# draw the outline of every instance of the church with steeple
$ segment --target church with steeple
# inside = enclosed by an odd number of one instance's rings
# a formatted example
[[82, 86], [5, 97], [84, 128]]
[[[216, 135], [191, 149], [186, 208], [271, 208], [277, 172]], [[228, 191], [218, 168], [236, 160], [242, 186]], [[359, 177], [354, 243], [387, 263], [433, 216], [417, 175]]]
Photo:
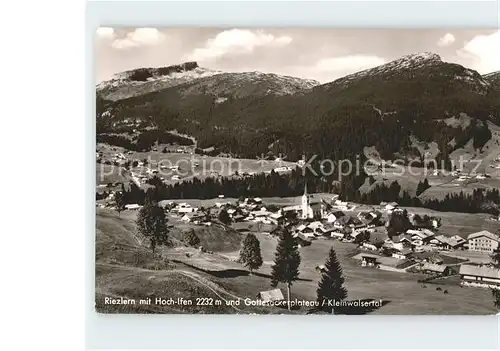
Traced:
[[307, 182], [304, 189], [304, 193], [301, 198], [301, 216], [300, 218], [304, 220], [306, 219], [323, 218], [323, 207], [321, 202], [312, 200], [312, 196], [308, 194], [307, 189]]

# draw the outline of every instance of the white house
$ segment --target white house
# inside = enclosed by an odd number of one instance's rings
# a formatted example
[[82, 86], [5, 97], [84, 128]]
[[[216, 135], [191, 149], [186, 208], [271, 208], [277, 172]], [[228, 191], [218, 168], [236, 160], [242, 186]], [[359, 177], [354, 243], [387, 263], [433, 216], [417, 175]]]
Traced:
[[345, 234], [338, 232], [331, 232], [330, 236], [333, 238], [339, 239], [339, 240], [344, 238], [345, 236]]
[[334, 223], [337, 219], [337, 218], [333, 213], [329, 213], [326, 217], [327, 218], [325, 218], [328, 223]]
[[430, 237], [434, 236], [434, 232], [424, 228], [420, 229], [409, 229], [405, 232], [413, 237], [412, 238], [413, 240], [414, 236], [416, 240], [418, 236], [421, 240], [422, 240], [426, 239]]
[[193, 214], [191, 213], [186, 213], [182, 218], [181, 216], [181, 220], [185, 222], [191, 222], [192, 218], [193, 218]]
[[292, 170], [292, 168], [291, 167], [284, 166], [275, 168], [274, 167], [274, 171], [277, 172], [287, 172]]
[[319, 229], [317, 228], [322, 228], [324, 227], [322, 223], [319, 221], [316, 221], [312, 222], [307, 226], [313, 229], [314, 230]]
[[370, 243], [366, 243], [366, 242], [362, 244], [362, 247], [369, 250], [376, 251], [377, 249], [378, 248], [374, 245]]
[[392, 243], [392, 247], [400, 251], [411, 247], [411, 241], [409, 237], [404, 235], [398, 235], [400, 236], [396, 236], [391, 239]]
[[403, 260], [407, 259], [411, 255], [412, 251], [407, 249], [405, 249], [392, 253], [392, 257], [393, 257], [397, 259]]
[[386, 204], [384, 208], [388, 213], [390, 213], [395, 210], [398, 206], [398, 203], [394, 202], [392, 202], [387, 204]]
[[467, 238], [468, 246], [469, 251], [475, 251], [491, 253], [499, 246], [500, 238], [499, 236], [488, 231], [485, 230], [470, 234]]
[[258, 299], [268, 302], [273, 302], [285, 300], [284, 299], [283, 295], [280, 289], [273, 289], [275, 290], [264, 291], [260, 292], [257, 296]]

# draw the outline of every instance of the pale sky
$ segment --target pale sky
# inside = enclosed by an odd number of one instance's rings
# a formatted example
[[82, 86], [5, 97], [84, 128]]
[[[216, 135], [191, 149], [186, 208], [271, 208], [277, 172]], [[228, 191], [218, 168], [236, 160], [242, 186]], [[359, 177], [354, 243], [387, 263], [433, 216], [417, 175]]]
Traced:
[[229, 72], [260, 71], [312, 79], [325, 83], [354, 72], [379, 65], [407, 54], [427, 51], [439, 54], [444, 61], [457, 63], [476, 70], [482, 74], [500, 70], [500, 30], [426, 29], [279, 29], [267, 28], [263, 29], [227, 28], [106, 28], [102, 27], [97, 30], [95, 48], [96, 83], [109, 79], [113, 74], [126, 70], [144, 67], [161, 67], [189, 61], [197, 61], [200, 67], [220, 70]]

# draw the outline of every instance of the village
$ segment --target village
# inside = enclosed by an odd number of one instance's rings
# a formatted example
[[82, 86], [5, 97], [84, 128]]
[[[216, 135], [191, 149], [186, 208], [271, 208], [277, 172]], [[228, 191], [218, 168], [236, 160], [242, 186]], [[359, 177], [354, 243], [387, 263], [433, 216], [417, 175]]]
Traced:
[[[193, 230], [201, 235], [203, 243], [194, 252], [192, 247], [179, 247], [164, 250], [166, 256], [187, 267], [222, 276], [228, 271], [241, 269], [238, 258], [241, 240], [248, 234], [254, 234], [263, 246], [263, 257], [268, 257], [260, 272], [268, 274], [274, 252], [281, 231], [284, 227], [291, 233], [306, 260], [301, 272], [305, 280], [313, 280], [325, 270], [324, 252], [332, 246], [340, 252], [342, 264], [356, 278], [346, 278], [354, 296], [368, 297], [388, 294], [390, 300], [395, 296], [388, 293], [390, 285], [399, 291], [410, 289], [410, 282], [421, 289], [440, 292], [466, 302], [462, 309], [468, 310], [490, 290], [500, 288], [500, 269], [494, 267], [491, 256], [493, 251], [500, 246], [500, 216], [486, 215], [482, 222], [477, 219], [480, 215], [470, 214], [473, 224], [459, 230], [452, 230], [441, 220], [444, 215], [448, 223], [461, 214], [455, 213], [450, 215], [422, 208], [407, 208], [395, 202], [382, 202], [377, 205], [368, 205], [340, 200], [339, 195], [328, 193], [308, 193], [307, 182], [302, 196], [280, 198], [248, 196], [236, 198], [220, 194], [213, 199], [175, 198], [162, 200], [158, 203], [164, 210], [171, 230], [181, 233]], [[123, 189], [123, 185], [132, 182], [144, 192], [160, 182], [166, 185], [173, 185], [195, 177], [201, 179], [208, 177], [217, 180], [249, 177], [261, 173], [284, 173], [305, 165], [305, 161], [289, 162], [282, 158], [270, 159], [263, 163], [258, 160], [236, 160], [242, 168], [232, 168], [231, 157], [199, 155], [192, 148], [175, 145], [157, 145], [150, 151], [142, 153], [99, 143], [96, 151], [97, 171], [96, 205], [99, 209], [115, 211], [115, 195]], [[442, 182], [446, 187], [473, 182], [496, 182], [489, 174], [459, 171], [445, 173], [432, 169], [427, 178], [435, 184]], [[280, 288], [268, 290], [269, 285], [255, 282], [247, 293], [265, 302], [283, 301], [284, 295]], [[314, 288], [308, 282], [300, 282], [296, 288], [301, 297], [311, 298]], [[132, 220], [142, 207], [139, 203], [126, 203], [123, 209]], [[435, 300], [444, 310], [453, 311], [452, 300]], [[219, 251], [226, 236], [233, 244], [229, 252]], [[427, 294], [420, 293], [407, 301], [421, 301], [414, 306], [419, 306]], [[380, 288], [363, 288], [367, 281], [381, 282]], [[387, 313], [400, 313], [396, 304], [382, 309]], [[390, 163], [383, 177], [391, 178]], [[125, 174], [122, 178], [113, 176], [118, 170]], [[455, 291], [456, 287], [472, 289]], [[420, 313], [421, 309], [411, 309], [415, 313]], [[182, 241], [182, 233], [176, 237]]]
[[[418, 273], [426, 275], [425, 282], [487, 288], [500, 288], [500, 270], [492, 267], [490, 255], [500, 244], [500, 236], [486, 230], [472, 232], [465, 237], [440, 233], [440, 218], [410, 213], [396, 203], [383, 203], [361, 211], [361, 205], [340, 201], [337, 195], [330, 194], [316, 198], [314, 194], [307, 194], [307, 184], [304, 193], [300, 198], [300, 203], [283, 206], [268, 204], [261, 198], [253, 197], [228, 200], [222, 194], [207, 207], [198, 206], [189, 201], [175, 200], [177, 201], [164, 200], [159, 202], [170, 219], [178, 223], [193, 227], [202, 226], [209, 227], [213, 225], [231, 227], [243, 233], [252, 228], [261, 235], [275, 237], [280, 226], [289, 229], [299, 246], [305, 249], [319, 241], [329, 240], [348, 243], [358, 248], [350, 259], [357, 261], [359, 266], [368, 269], [375, 269], [406, 274]], [[391, 218], [408, 218], [409, 224], [404, 230], [391, 226]], [[130, 212], [142, 208], [137, 204], [128, 204], [124, 207]], [[318, 258], [317, 270], [321, 271], [324, 267]], [[97, 207], [107, 207], [103, 202], [99, 202]], [[108, 207], [112, 206], [112, 202], [107, 201]]]

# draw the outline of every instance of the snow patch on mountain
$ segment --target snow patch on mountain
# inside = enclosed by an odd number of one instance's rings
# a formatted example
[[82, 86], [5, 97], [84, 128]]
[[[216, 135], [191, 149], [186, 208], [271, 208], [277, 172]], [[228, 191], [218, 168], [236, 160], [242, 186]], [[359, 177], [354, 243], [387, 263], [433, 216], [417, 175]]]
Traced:
[[400, 58], [385, 64], [361, 71], [336, 80], [332, 83], [345, 85], [354, 80], [371, 76], [380, 75], [390, 72], [416, 68], [424, 66], [436, 65], [442, 63], [440, 55], [428, 52], [424, 52], [422, 53], [418, 53], [406, 55]]
[[491, 87], [496, 89], [500, 89], [500, 71], [495, 71], [497, 72], [493, 72], [486, 74], [485, 74], [482, 76], [484, 80], [489, 83]]
[[[196, 62], [192, 62], [172, 66], [156, 68], [143, 68], [117, 73], [109, 80], [96, 85], [97, 92], [102, 98], [110, 100], [117, 100], [140, 95], [172, 87], [179, 86], [179, 90], [185, 94], [196, 93], [210, 94], [227, 98], [227, 96], [242, 97], [252, 95], [289, 95], [309, 90], [318, 85], [318, 81], [287, 76], [283, 76], [271, 73], [253, 72], [230, 73], [199, 67]], [[239, 90], [233, 95], [234, 89]], [[215, 102], [222, 103], [223, 99]]]
[[352, 83], [361, 79], [379, 76], [386, 76], [388, 77], [403, 73], [407, 74], [410, 79], [414, 77], [414, 72], [424, 68], [438, 68], [445, 65], [453, 66], [457, 70], [452, 79], [463, 82], [472, 86], [478, 93], [482, 94], [486, 93], [490, 85], [485, 79], [475, 71], [466, 68], [459, 65], [443, 62], [439, 55], [431, 52], [421, 52], [407, 55], [385, 64], [358, 72], [338, 79], [330, 83], [324, 84], [327, 86], [339, 86], [346, 87]]
[[290, 95], [305, 92], [320, 84], [318, 81], [287, 76], [283, 76], [271, 73], [264, 73], [256, 71], [255, 72], [223, 73], [210, 77], [197, 79], [178, 87], [180, 92], [185, 95], [198, 94], [207, 94], [222, 97], [226, 97], [231, 96], [235, 98], [242, 98], [250, 96], [255, 96], [255, 97], [268, 95], [277, 96]]
[[110, 80], [102, 82], [96, 86], [96, 91], [104, 98], [110, 100], [117, 100], [148, 93], [183, 84], [198, 79], [208, 77], [222, 73], [222, 71], [214, 70], [198, 67], [196, 63], [191, 63], [190, 65], [186, 64], [156, 68], [144, 68], [117, 73]]

